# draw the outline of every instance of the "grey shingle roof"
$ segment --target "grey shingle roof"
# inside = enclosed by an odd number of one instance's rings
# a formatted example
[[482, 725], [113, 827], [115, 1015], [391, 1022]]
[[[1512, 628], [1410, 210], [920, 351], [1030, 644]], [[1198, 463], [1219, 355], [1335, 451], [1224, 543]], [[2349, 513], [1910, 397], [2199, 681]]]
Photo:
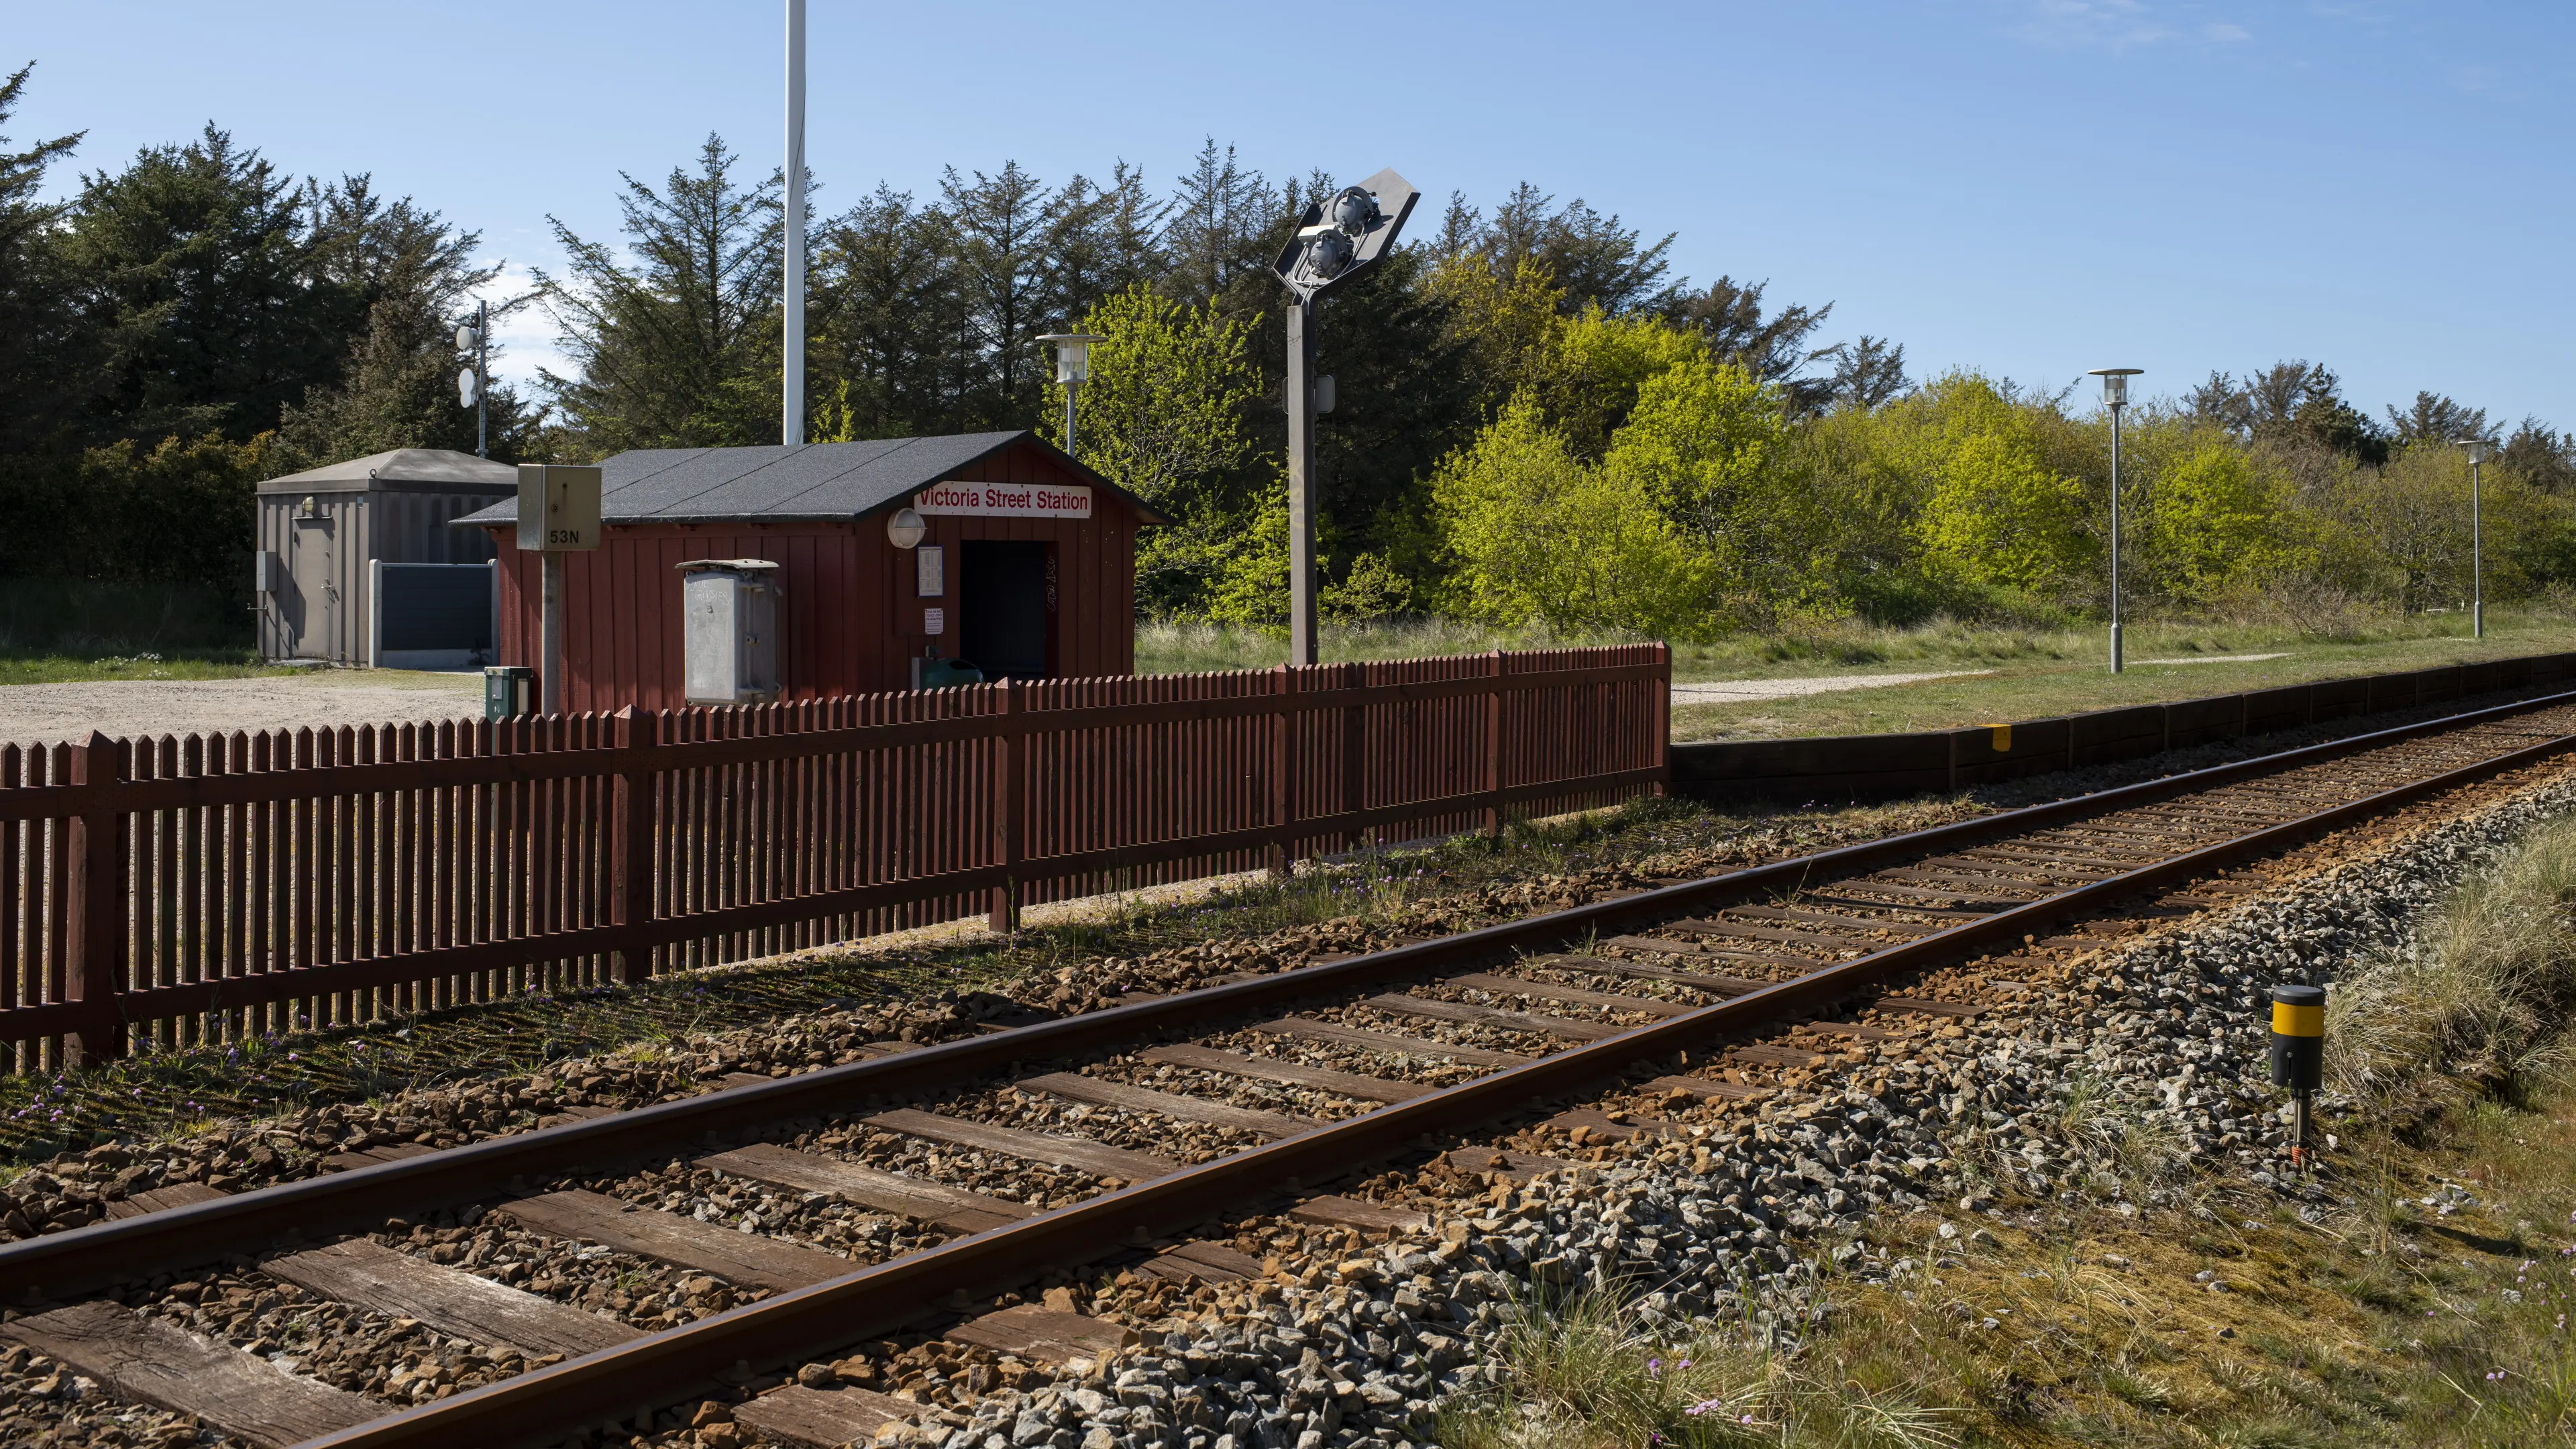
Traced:
[[[980, 459], [1023, 440], [1050, 452], [1054, 450], [1024, 429], [948, 436], [786, 446], [629, 450], [603, 461], [603, 522], [610, 523], [849, 520], [893, 504]], [[516, 497], [455, 520], [458, 527], [515, 523]], [[1116, 495], [1121, 491], [1059, 453], [1055, 456], [1092, 484]]]
[[261, 482], [257, 490], [263, 494], [350, 491], [382, 488], [389, 485], [413, 484], [466, 492], [516, 490], [516, 468], [452, 450], [404, 448], [351, 459]]

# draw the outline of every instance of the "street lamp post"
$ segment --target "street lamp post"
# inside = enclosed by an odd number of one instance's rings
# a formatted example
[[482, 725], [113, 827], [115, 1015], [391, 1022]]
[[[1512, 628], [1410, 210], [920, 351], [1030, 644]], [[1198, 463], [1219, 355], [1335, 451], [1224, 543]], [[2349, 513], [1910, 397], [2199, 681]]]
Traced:
[[1398, 173], [1389, 168], [1307, 207], [1297, 229], [1273, 267], [1293, 296], [1287, 316], [1287, 364], [1284, 400], [1288, 425], [1291, 664], [1318, 663], [1315, 597], [1314, 421], [1319, 410], [1318, 381], [1314, 376], [1316, 303], [1351, 282], [1386, 255], [1420, 196]]
[[1070, 457], [1075, 455], [1076, 423], [1076, 396], [1078, 389], [1088, 381], [1090, 367], [1088, 353], [1093, 344], [1106, 340], [1102, 335], [1082, 333], [1044, 334], [1035, 340], [1056, 345], [1057, 380], [1065, 392], [1064, 431], [1064, 450]]
[[2472, 606], [2473, 638], [2483, 639], [2483, 583], [2481, 466], [2487, 454], [2488, 445], [2483, 439], [2470, 439], [2466, 446], [2472, 479], [2473, 597]]
[[2135, 368], [2092, 369], [2090, 374], [2103, 378], [2103, 403], [2111, 414], [2113, 438], [2110, 495], [2110, 671], [2116, 674], [2124, 670], [2121, 578], [2120, 573], [2121, 525], [2121, 415], [2127, 403], [2127, 379], [2143, 371]]

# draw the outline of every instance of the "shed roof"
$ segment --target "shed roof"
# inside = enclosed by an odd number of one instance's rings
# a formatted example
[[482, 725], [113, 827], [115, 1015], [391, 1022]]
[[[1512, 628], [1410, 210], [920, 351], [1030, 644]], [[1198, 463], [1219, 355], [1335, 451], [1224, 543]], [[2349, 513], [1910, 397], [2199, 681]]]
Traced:
[[406, 448], [386, 451], [263, 481], [257, 490], [263, 494], [356, 491], [403, 485], [430, 486], [460, 491], [516, 493], [516, 467], [447, 449]]
[[[1166, 522], [1158, 513], [1026, 429], [969, 434], [785, 446], [629, 450], [603, 460], [602, 520], [607, 524], [851, 520], [893, 505], [983, 459], [1017, 445], [1039, 449], [1090, 485], [1129, 502], [1149, 522]], [[457, 527], [516, 523], [516, 496], [453, 521]]]

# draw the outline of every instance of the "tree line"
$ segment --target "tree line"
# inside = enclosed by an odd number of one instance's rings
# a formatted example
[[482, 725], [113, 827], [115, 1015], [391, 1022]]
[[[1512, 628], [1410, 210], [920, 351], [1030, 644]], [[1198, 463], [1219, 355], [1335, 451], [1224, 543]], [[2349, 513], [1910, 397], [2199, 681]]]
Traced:
[[[1319, 360], [1339, 399], [1318, 430], [1326, 608], [1347, 620], [1420, 612], [1687, 637], [1831, 617], [2058, 615], [2100, 607], [2108, 430], [2084, 399], [1963, 372], [1918, 382], [1887, 338], [1825, 341], [1831, 305], [1774, 304], [1759, 282], [1675, 276], [1664, 237], [1525, 184], [1486, 211], [1454, 195], [1379, 269], [1323, 306]], [[257, 478], [397, 446], [472, 448], [473, 416], [454, 401], [452, 329], [493, 281], [475, 233], [357, 176], [299, 180], [211, 124], [194, 140], [149, 148], [48, 204], [41, 183], [82, 138], [0, 144], [0, 496], [13, 510], [0, 572], [190, 581], [242, 592]], [[927, 196], [880, 184], [841, 207], [813, 184], [807, 329], [810, 441], [1061, 426], [1043, 333], [1082, 329], [1106, 336], [1080, 400], [1082, 459], [1176, 519], [1147, 536], [1140, 596], [1153, 612], [1267, 625], [1284, 615], [1283, 295], [1268, 268], [1327, 177], [1264, 178], [1211, 139], [1166, 190], [1123, 161], [1094, 177], [948, 169]], [[2188, 608], [2439, 606], [2460, 592], [2460, 442], [2488, 438], [2497, 592], [2549, 589], [2576, 569], [2576, 442], [2531, 419], [2509, 430], [2435, 393], [2380, 421], [2359, 411], [2327, 368], [2300, 361], [2227, 377], [2132, 412], [2127, 470], [2142, 598]], [[547, 318], [569, 365], [493, 395], [493, 456], [579, 462], [627, 448], [777, 443], [783, 176], [754, 174], [716, 135], [659, 179], [622, 176], [618, 235], [593, 237], [552, 221], [563, 263], [506, 304]], [[25, 69], [0, 84], [0, 127], [31, 80]]]
[[[121, 169], [86, 172], [68, 200], [42, 200], [44, 177], [76, 151], [81, 134], [39, 140], [19, 150], [0, 132], [0, 502], [11, 522], [0, 534], [0, 574], [179, 584], [246, 599], [255, 526], [252, 495], [260, 478], [403, 445], [473, 449], [474, 416], [456, 406], [452, 328], [493, 273], [473, 260], [481, 238], [404, 198], [388, 198], [367, 175], [298, 179], [211, 124], [194, 140], [143, 149]], [[539, 447], [544, 408], [503, 387], [492, 400], [500, 456]], [[32, 66], [0, 80], [0, 128], [22, 103]]]

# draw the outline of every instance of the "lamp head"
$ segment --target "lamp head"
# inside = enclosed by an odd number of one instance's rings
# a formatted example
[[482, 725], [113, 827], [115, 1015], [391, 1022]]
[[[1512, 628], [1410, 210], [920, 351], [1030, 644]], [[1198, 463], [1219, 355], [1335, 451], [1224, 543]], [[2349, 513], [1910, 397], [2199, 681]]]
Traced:
[[927, 526], [920, 514], [914, 509], [907, 506], [898, 510], [889, 517], [887, 529], [890, 542], [899, 549], [910, 550], [917, 546], [927, 535]]
[[2103, 398], [2105, 406], [2116, 410], [2127, 404], [2127, 378], [2141, 373], [2143, 369], [2131, 368], [2105, 368], [2090, 370], [2089, 375], [2101, 377], [2103, 381]]
[[2466, 441], [2464, 446], [2469, 461], [2474, 465], [2481, 464], [2492, 456], [2491, 446], [2485, 439], [2473, 438]]
[[1103, 335], [1079, 333], [1044, 334], [1035, 340], [1056, 345], [1057, 382], [1068, 387], [1078, 387], [1089, 380], [1089, 350], [1092, 344], [1106, 340]]

